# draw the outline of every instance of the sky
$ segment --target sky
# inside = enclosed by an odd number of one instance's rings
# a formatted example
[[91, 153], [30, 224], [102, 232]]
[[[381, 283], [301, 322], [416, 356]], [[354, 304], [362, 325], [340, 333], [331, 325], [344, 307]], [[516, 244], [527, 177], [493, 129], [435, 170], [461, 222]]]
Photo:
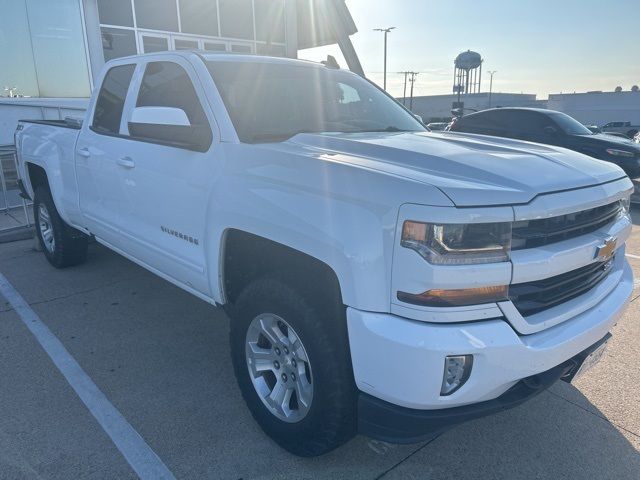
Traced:
[[[640, 82], [640, 0], [346, 0], [359, 32], [351, 36], [367, 76], [381, 86], [383, 82], [383, 34], [372, 29], [396, 27], [388, 36], [388, 90], [397, 97], [403, 94], [404, 76], [397, 72], [409, 70], [420, 72], [415, 85], [415, 95], [451, 94], [453, 82], [453, 62], [458, 53], [471, 49], [484, 57], [482, 90], [489, 91], [489, 77], [485, 72], [495, 70], [493, 92], [534, 93], [542, 100], [552, 93], [567, 93], [597, 90], [613, 91], [617, 85], [627, 90]], [[300, 58], [315, 60], [325, 59], [327, 53], [335, 54], [342, 67], [347, 65], [336, 46], [302, 51]]]

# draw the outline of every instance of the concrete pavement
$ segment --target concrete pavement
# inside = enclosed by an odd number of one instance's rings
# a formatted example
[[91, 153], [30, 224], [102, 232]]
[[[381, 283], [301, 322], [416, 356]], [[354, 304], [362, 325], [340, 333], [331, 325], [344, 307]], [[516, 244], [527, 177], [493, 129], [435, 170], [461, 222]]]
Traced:
[[[359, 437], [338, 450], [318, 459], [300, 459], [283, 452], [262, 433], [247, 411], [235, 383], [228, 352], [228, 318], [221, 312], [94, 243], [90, 247], [89, 261], [82, 266], [59, 272], [49, 266], [41, 253], [34, 252], [32, 240], [0, 245], [0, 270], [93, 381], [178, 479], [304, 479], [308, 478], [389, 479], [561, 479], [640, 479], [640, 348], [639, 302], [635, 301], [613, 332], [614, 336], [602, 362], [573, 385], [560, 384], [519, 408], [462, 425], [427, 444], [403, 446], [389, 445]], [[0, 479], [117, 479], [137, 478], [133, 470], [10, 306], [0, 296]], [[628, 249], [634, 269], [640, 278], [640, 229], [636, 228]]]

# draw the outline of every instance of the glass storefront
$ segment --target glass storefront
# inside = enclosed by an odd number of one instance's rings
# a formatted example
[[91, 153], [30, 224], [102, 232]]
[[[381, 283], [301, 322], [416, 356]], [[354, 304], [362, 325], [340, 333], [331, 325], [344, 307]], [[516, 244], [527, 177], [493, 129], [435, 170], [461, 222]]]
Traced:
[[285, 56], [285, 9], [284, 0], [97, 0], [104, 56], [108, 60], [137, 53], [147, 53], [168, 50], [196, 49], [242, 53], [252, 53]]
[[81, 6], [78, 0], [57, 0], [53, 3], [49, 0], [0, 0], [0, 29], [0, 95], [7, 95], [2, 90], [6, 87], [15, 88], [14, 94], [37, 97], [88, 97], [91, 90]]

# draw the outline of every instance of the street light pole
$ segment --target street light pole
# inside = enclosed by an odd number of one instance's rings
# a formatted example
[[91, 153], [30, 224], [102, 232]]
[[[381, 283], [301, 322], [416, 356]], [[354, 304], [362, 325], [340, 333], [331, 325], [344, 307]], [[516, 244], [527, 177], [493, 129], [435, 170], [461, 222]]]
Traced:
[[490, 76], [490, 80], [489, 99], [489, 108], [491, 108], [492, 104], [492, 91], [493, 77], [496, 72], [497, 74], [497, 71], [488, 71], [488, 73]]
[[392, 30], [396, 28], [397, 27], [391, 27], [383, 29], [379, 28], [373, 31], [384, 32], [384, 87], [383, 87], [386, 92], [387, 88], [387, 39], [388, 35]]

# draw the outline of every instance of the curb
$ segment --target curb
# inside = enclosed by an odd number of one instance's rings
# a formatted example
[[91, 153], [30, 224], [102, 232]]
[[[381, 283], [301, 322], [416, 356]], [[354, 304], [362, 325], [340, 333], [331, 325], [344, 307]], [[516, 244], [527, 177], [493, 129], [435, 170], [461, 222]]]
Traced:
[[35, 232], [34, 227], [19, 227], [13, 228], [6, 230], [0, 232], [0, 244], [8, 243], [13, 242], [30, 239], [34, 238]]

